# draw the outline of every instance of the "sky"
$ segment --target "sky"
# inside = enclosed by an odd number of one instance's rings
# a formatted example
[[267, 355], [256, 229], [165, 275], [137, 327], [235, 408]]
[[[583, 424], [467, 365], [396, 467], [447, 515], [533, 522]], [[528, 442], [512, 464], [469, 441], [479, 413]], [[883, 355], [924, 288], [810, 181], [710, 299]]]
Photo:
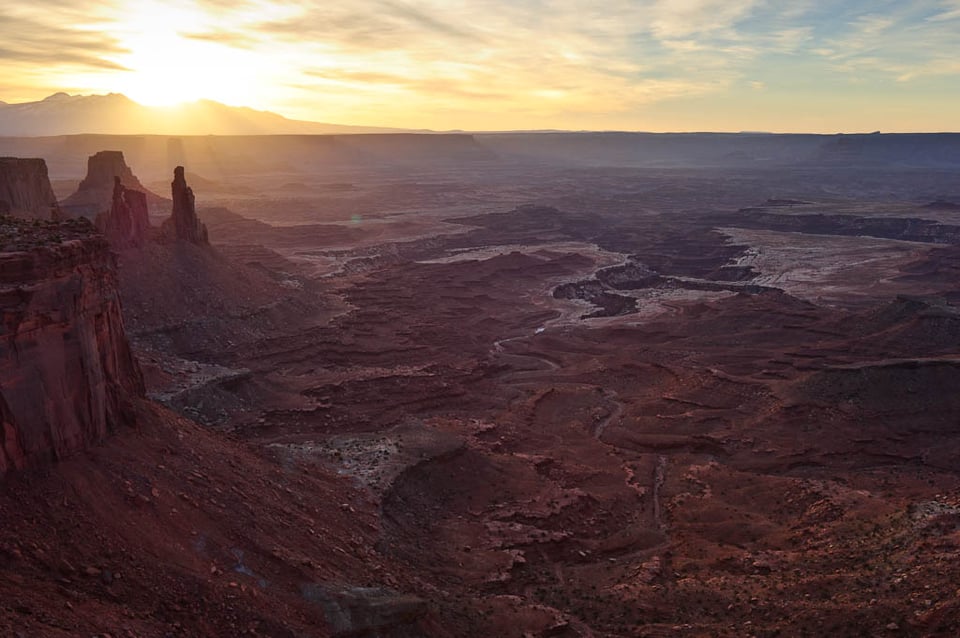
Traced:
[[291, 118], [335, 123], [443, 130], [567, 129], [578, 130], [831, 132], [960, 131], [960, 0], [885, 1], [881, 0], [407, 0], [200, 0], [195, 2], [139, 0], [32, 0], [0, 6], [0, 100], [11, 103], [38, 100], [60, 90], [73, 94], [122, 93], [143, 104], [166, 105], [203, 98], [280, 113]]

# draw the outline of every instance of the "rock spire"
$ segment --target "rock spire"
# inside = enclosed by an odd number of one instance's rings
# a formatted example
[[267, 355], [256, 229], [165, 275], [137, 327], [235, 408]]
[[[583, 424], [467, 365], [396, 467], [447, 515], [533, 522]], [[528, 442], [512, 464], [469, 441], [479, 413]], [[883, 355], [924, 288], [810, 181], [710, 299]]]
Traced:
[[194, 193], [186, 183], [183, 166], [176, 166], [174, 173], [174, 179], [171, 184], [173, 204], [171, 216], [163, 223], [163, 233], [166, 238], [183, 240], [196, 244], [209, 244], [206, 226], [200, 222], [196, 214]]
[[137, 190], [126, 188], [123, 184], [120, 176], [115, 176], [112, 202], [110, 210], [97, 216], [96, 225], [107, 238], [112, 246], [119, 249], [142, 246], [148, 238], [150, 225], [146, 193]]

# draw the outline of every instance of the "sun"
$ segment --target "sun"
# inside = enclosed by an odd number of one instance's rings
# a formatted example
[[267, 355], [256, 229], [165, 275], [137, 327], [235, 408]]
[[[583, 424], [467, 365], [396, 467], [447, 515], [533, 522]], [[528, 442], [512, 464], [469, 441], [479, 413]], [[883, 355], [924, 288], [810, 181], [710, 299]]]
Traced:
[[198, 74], [190, 63], [190, 43], [175, 34], [153, 33], [139, 39], [132, 44], [130, 56], [123, 62], [130, 71], [122, 79], [121, 92], [137, 102], [152, 106], [169, 106], [197, 100], [208, 96], [210, 87], [200, 83]]
[[117, 62], [128, 70], [116, 79], [117, 90], [135, 101], [152, 106], [172, 106], [203, 99], [209, 99], [235, 105], [254, 105], [262, 91], [261, 79], [267, 75], [263, 60], [253, 52], [235, 48], [220, 43], [190, 36], [192, 30], [198, 32], [211, 21], [211, 16], [194, 7], [147, 2], [132, 4], [131, 12], [118, 27], [118, 35], [127, 53], [117, 57]]

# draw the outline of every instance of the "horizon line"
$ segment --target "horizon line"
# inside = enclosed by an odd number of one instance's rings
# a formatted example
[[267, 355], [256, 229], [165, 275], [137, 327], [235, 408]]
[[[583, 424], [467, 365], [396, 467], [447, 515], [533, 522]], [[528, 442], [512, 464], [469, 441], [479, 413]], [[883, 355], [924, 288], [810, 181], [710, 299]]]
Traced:
[[[613, 129], [526, 129], [504, 130], [434, 130], [430, 129], [408, 130], [398, 128], [394, 131], [370, 132], [290, 133], [157, 133], [151, 132], [109, 133], [89, 132], [61, 133], [45, 135], [0, 135], [0, 139], [36, 139], [70, 137], [275, 137], [410, 136], [463, 135], [467, 136], [512, 135], [638, 135], [677, 136], [686, 135], [764, 137], [806, 136], [811, 137], [875, 137], [918, 135], [932, 136], [941, 135], [960, 135], [960, 131], [947, 130], [943, 131], [921, 130], [856, 132], [845, 131], [831, 132], [799, 131], [765, 131], [683, 130], [656, 131]], [[355, 125], [315, 122], [321, 124], [363, 128], [392, 128], [388, 127], [371, 127]]]
[[4, 135], [0, 137], [46, 138], [87, 135], [120, 136], [152, 136], [204, 137], [209, 136], [226, 137], [235, 136], [254, 137], [277, 136], [394, 135], [416, 135], [455, 134], [478, 135], [515, 134], [631, 134], [654, 135], [733, 135], [756, 136], [820, 136], [911, 135], [944, 135], [959, 134], [960, 130], [942, 130], [938, 131], [917, 129], [902, 130], [842, 131], [789, 131], [715, 130], [701, 129], [660, 131], [636, 129], [566, 129], [558, 128], [536, 129], [446, 129], [413, 128], [384, 124], [350, 124], [313, 120], [294, 119], [275, 111], [260, 109], [244, 105], [230, 104], [207, 98], [202, 98], [169, 105], [150, 105], [135, 100], [121, 92], [74, 94], [63, 91], [56, 91], [43, 98], [19, 102], [6, 102], [0, 99], [0, 107], [38, 104], [60, 96], [71, 98], [99, 98], [120, 97], [143, 108], [169, 111], [205, 103], [209, 103], [233, 109], [242, 109], [276, 116], [293, 123], [297, 123], [372, 129], [394, 129], [375, 132], [301, 133], [261, 133], [239, 134], [196, 133], [186, 134], [141, 132], [116, 134], [110, 133], [67, 133], [48, 135]]

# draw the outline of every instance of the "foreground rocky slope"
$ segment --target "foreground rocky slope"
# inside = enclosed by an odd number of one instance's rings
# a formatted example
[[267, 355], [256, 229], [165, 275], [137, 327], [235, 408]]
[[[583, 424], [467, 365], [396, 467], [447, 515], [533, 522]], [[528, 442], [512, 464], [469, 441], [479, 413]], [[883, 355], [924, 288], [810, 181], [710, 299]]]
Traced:
[[400, 592], [429, 591], [372, 549], [380, 530], [374, 505], [347, 479], [328, 473], [277, 465], [152, 403], [135, 402], [136, 429], [124, 430], [101, 445], [43, 471], [8, 476], [0, 491], [0, 634], [68, 638], [79, 636], [133, 636], [138, 638], [268, 636], [272, 637], [387, 636], [414, 638], [425, 635], [454, 636], [439, 627], [426, 598]]
[[42, 460], [62, 458], [91, 443], [102, 440], [108, 432], [132, 421], [130, 401], [144, 393], [143, 382], [125, 335], [114, 260], [104, 239], [84, 220], [59, 223], [31, 224], [5, 217], [0, 225], [0, 305], [3, 321], [0, 345], [0, 407], [3, 413], [4, 436], [0, 442], [0, 474], [10, 469], [21, 469]]
[[[106, 241], [85, 219], [39, 223], [4, 217], [0, 223], [0, 424], [0, 634], [14, 636], [126, 635], [143, 637], [268, 635], [275, 636], [448, 635], [434, 620], [426, 599], [403, 591], [425, 591], [424, 584], [403, 575], [390, 561], [372, 551], [379, 526], [370, 500], [348, 480], [329, 472], [275, 464], [145, 399], [142, 376], [125, 337], [114, 256]], [[210, 252], [183, 242], [176, 244], [208, 259]]]

